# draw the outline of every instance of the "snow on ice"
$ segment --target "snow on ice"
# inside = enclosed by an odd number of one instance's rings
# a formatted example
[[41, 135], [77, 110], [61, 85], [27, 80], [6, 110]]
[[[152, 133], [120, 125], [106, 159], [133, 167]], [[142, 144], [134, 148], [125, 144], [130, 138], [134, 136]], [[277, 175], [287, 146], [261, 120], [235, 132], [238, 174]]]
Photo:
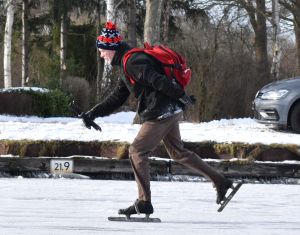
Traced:
[[[102, 118], [97, 118], [96, 123], [100, 125], [103, 131], [99, 132], [94, 130], [90, 130], [84, 127], [81, 120], [77, 118], [50, 118], [28, 117], [20, 117], [0, 115], [0, 139], [9, 139], [18, 140], [22, 139], [43, 140], [73, 140], [88, 141], [97, 140], [101, 141], [108, 140], [123, 141], [132, 142], [141, 125], [131, 124], [135, 114], [134, 112], [121, 112]], [[280, 144], [293, 144], [300, 145], [300, 135], [288, 132], [278, 131], [274, 130], [267, 126], [258, 123], [254, 120], [250, 118], [242, 118], [240, 119], [225, 119], [199, 123], [193, 123], [183, 122], [180, 124], [181, 134], [184, 141], [191, 141], [195, 142], [208, 141], [222, 142], [227, 143], [234, 142], [271, 144], [275, 143]]]

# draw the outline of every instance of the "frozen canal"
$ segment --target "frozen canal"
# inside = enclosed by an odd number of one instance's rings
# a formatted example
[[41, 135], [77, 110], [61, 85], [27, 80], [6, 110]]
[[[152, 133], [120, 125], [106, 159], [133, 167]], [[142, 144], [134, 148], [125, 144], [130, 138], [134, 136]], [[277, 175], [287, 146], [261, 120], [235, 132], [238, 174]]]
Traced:
[[0, 178], [0, 235], [28, 234], [32, 235], [53, 234], [89, 235], [94, 234], [114, 234], [118, 235], [127, 234], [153, 234], [158, 235], [173, 234], [187, 235], [202, 234], [228, 234], [232, 235], [249, 234], [261, 235], [276, 234], [300, 234], [300, 185], [266, 184], [244, 184], [239, 192], [229, 205], [222, 213], [218, 213], [215, 201], [215, 192], [210, 183], [200, 182], [152, 182], [153, 203], [155, 210], [154, 217], [160, 217], [163, 223], [129, 223], [109, 222], [106, 217], [116, 215], [117, 209], [129, 206], [136, 197], [135, 181], [74, 180], [68, 179], [32, 179]]

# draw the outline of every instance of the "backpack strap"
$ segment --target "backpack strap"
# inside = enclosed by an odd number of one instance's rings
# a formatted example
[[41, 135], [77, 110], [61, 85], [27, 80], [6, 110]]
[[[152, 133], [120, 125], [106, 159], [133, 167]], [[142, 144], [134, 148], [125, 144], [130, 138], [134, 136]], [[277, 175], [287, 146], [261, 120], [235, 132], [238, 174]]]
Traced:
[[123, 57], [123, 70], [125, 74], [126, 77], [133, 86], [135, 84], [135, 80], [131, 77], [126, 68], [126, 66], [127, 62], [132, 55], [133, 54], [137, 52], [144, 52], [144, 49], [142, 48], [134, 48], [125, 53], [125, 55]]
[[132, 85], [134, 85], [136, 81], [133, 79], [127, 71], [126, 66], [126, 64], [128, 60], [132, 55], [133, 54], [137, 52], [145, 52], [145, 50], [151, 50], [153, 47], [147, 42], [144, 43], [144, 48], [134, 48], [125, 53], [125, 55], [123, 57], [123, 69], [126, 77]]

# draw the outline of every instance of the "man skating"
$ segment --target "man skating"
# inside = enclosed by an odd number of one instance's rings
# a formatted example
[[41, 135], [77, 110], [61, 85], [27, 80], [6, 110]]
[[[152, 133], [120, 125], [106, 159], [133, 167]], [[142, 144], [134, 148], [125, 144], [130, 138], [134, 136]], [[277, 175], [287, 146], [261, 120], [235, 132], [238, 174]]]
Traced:
[[[111, 63], [112, 66], [120, 67], [121, 71], [121, 75], [116, 86], [110, 95], [104, 100], [82, 115], [85, 124], [88, 128], [96, 117], [102, 117], [110, 114], [119, 107], [123, 105], [132, 92], [138, 100], [138, 108], [137, 112], [141, 120], [142, 124], [140, 129], [129, 149], [129, 155], [138, 188], [138, 198], [133, 205], [125, 209], [120, 209], [118, 214], [123, 214], [129, 217], [131, 214], [144, 214], [149, 215], [154, 212], [151, 200], [150, 179], [150, 175], [148, 163], [148, 158], [153, 150], [163, 141], [165, 147], [170, 157], [175, 161], [191, 169], [212, 181], [217, 192], [217, 196], [216, 203], [219, 204], [223, 201], [227, 191], [232, 185], [232, 181], [227, 179], [206, 163], [195, 153], [184, 148], [180, 135], [179, 124], [183, 110], [190, 101], [183, 88], [175, 80], [171, 80], [166, 77], [162, 68], [154, 58], [142, 52], [133, 53], [126, 63], [126, 74], [124, 71], [123, 61], [125, 53], [132, 49], [122, 39], [115, 25], [111, 22], [107, 22], [96, 42], [97, 47], [101, 57]], [[130, 82], [128, 75], [134, 80], [134, 83]]]

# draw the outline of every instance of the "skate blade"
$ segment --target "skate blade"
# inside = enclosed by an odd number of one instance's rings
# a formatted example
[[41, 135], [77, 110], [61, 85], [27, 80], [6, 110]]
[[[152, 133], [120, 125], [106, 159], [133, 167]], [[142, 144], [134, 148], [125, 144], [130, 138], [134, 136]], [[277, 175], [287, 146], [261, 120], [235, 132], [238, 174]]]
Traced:
[[244, 181], [240, 182], [235, 186], [233, 188], [229, 195], [220, 203], [220, 208], [219, 206], [218, 212], [224, 211], [223, 210], [226, 206], [231, 200], [233, 197], [237, 192], [239, 190], [243, 183], [243, 182]]
[[125, 217], [121, 216], [115, 217], [111, 216], [113, 217], [108, 217], [109, 222], [110, 221], [127, 222], [143, 222], [148, 223], [146, 222], [153, 223], [158, 223], [162, 221], [158, 218], [142, 217]]

